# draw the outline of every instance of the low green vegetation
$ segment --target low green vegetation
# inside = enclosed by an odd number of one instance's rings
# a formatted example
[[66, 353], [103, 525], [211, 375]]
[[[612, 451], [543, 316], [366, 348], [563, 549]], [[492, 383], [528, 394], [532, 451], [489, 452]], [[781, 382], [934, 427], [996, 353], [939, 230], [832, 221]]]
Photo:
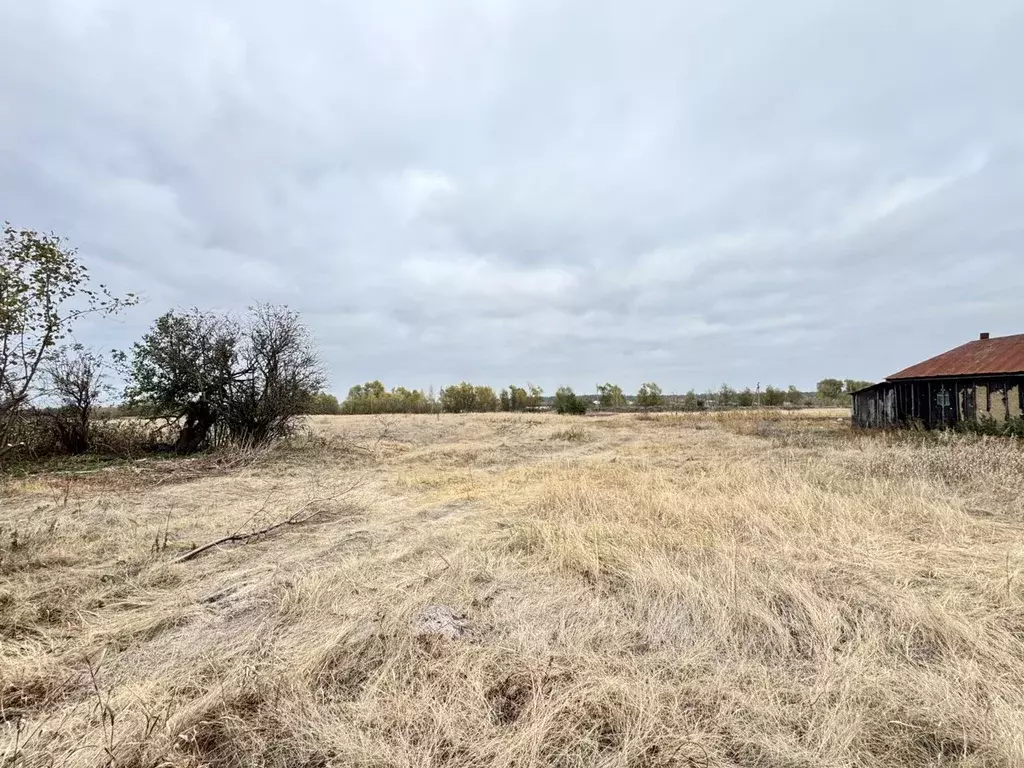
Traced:
[[576, 394], [571, 387], [562, 387], [557, 390], [555, 397], [555, 409], [559, 414], [574, 415], [584, 415], [587, 411], [587, 404], [585, 400]]
[[998, 421], [989, 416], [985, 415], [975, 420], [962, 422], [957, 426], [960, 431], [982, 435], [1009, 437], [1024, 438], [1024, 417], [1011, 417], [1003, 421]]

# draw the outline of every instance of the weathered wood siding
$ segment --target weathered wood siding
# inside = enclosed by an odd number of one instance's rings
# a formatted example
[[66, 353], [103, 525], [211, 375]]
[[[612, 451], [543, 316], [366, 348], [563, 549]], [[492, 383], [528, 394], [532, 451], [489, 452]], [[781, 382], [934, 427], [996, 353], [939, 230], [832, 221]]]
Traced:
[[854, 394], [852, 405], [854, 426], [868, 428], [885, 428], [918, 424], [926, 428], [954, 427], [959, 422], [983, 418], [990, 418], [999, 422], [1024, 416], [1024, 374], [1010, 377], [954, 378], [884, 382]]
[[881, 384], [867, 390], [857, 393], [853, 396], [852, 409], [853, 422], [855, 426], [866, 428], [879, 427], [894, 427], [899, 425], [896, 390], [893, 385]]

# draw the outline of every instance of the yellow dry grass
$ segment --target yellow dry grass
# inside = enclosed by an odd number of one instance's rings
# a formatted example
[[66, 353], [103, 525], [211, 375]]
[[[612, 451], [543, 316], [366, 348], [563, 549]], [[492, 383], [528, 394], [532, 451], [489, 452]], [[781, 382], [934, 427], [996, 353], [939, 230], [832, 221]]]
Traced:
[[[343, 417], [315, 419], [318, 440], [216, 472], [158, 471], [153, 463], [95, 474], [10, 481], [0, 497], [0, 761], [3, 766], [628, 766], [1024, 766], [1024, 451], [1014, 442], [941, 436], [852, 434], [843, 412], [804, 413], [572, 417], [543, 416]], [[285, 518], [300, 508], [317, 512], [315, 520], [245, 544], [218, 547], [187, 563], [170, 562], [196, 544]], [[465, 616], [453, 638], [417, 630], [417, 617], [432, 604]]]

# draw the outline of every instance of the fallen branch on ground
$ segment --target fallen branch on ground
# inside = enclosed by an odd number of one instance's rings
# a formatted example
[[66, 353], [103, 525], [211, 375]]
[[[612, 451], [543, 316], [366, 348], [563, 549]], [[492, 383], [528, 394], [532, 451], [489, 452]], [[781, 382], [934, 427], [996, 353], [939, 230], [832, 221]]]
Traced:
[[358, 488], [364, 482], [361, 478], [349, 486], [336, 493], [326, 497], [312, 499], [304, 503], [290, 516], [277, 522], [259, 529], [243, 532], [236, 532], [195, 548], [170, 561], [175, 564], [186, 562], [194, 559], [209, 550], [224, 544], [233, 543], [243, 543], [255, 538], [265, 536], [283, 527], [307, 524], [313, 522], [329, 510], [319, 508], [319, 505], [336, 500]]

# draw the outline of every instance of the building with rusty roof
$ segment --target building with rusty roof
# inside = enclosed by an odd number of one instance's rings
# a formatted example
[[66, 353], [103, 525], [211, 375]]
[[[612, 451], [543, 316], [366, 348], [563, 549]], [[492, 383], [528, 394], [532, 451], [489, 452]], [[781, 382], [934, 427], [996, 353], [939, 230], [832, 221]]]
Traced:
[[1024, 334], [993, 338], [984, 332], [980, 338], [893, 374], [884, 381], [853, 393], [853, 424], [862, 427], [894, 427], [919, 424], [927, 428], [951, 427], [969, 420], [989, 419], [999, 422], [1021, 417], [1024, 412]]

